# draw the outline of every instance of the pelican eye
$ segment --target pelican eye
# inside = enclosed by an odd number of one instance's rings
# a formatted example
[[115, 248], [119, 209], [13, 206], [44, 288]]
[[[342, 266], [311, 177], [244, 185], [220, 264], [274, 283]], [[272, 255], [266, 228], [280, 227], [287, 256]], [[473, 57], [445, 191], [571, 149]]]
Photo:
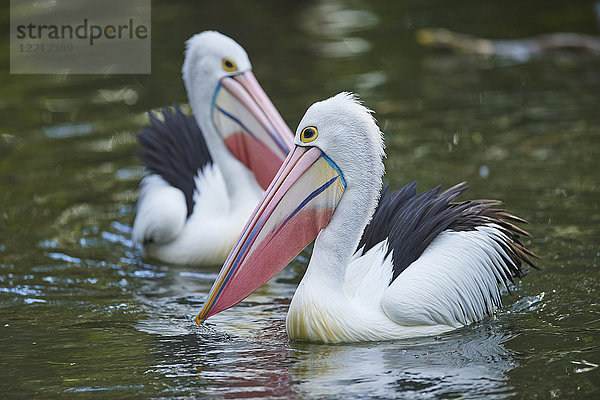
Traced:
[[234, 61], [228, 58], [223, 58], [222, 62], [222, 66], [225, 71], [229, 72], [233, 72], [237, 70], [237, 66]]
[[300, 140], [304, 143], [308, 143], [313, 141], [317, 138], [318, 134], [318, 131], [316, 127], [310, 126], [303, 129], [300, 136]]

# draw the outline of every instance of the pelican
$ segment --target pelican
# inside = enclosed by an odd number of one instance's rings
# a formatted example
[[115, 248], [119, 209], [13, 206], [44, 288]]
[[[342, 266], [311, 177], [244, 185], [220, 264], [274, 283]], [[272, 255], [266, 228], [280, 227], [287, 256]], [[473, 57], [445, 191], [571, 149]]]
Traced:
[[142, 245], [146, 255], [171, 263], [200, 265], [222, 264], [250, 215], [293, 145], [293, 135], [253, 75], [250, 62], [244, 49], [232, 39], [215, 31], [205, 31], [194, 36], [187, 41], [182, 74], [194, 117], [186, 117], [176, 105], [173, 111], [163, 109], [163, 121], [150, 115], [151, 125], [144, 127], [139, 139], [142, 149], [141, 157], [145, 163], [148, 173], [141, 182], [133, 231], [134, 242]]
[[437, 188], [421, 194], [416, 194], [414, 182], [393, 193], [382, 189], [384, 147], [382, 135], [370, 111], [352, 94], [341, 93], [331, 98], [312, 104], [302, 119], [295, 135], [295, 148], [288, 156], [237, 240], [196, 319], [200, 325], [209, 317], [238, 303], [278, 272], [315, 238], [313, 252], [306, 271], [292, 299], [286, 320], [286, 330], [291, 339], [328, 343], [389, 340], [437, 334], [478, 321], [501, 307], [501, 293], [514, 278], [523, 276], [522, 262], [535, 266], [532, 253], [519, 240], [519, 236], [526, 233], [511, 223], [524, 221], [494, 207], [499, 202], [487, 200], [451, 202], [467, 189], [462, 183], [442, 192]]

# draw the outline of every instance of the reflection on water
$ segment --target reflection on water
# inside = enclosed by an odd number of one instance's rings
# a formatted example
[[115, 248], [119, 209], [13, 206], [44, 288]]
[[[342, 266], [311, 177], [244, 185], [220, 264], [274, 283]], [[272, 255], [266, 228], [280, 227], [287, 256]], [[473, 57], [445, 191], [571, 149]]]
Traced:
[[348, 57], [357, 56], [372, 49], [372, 45], [366, 39], [349, 35], [354, 33], [370, 29], [378, 24], [379, 18], [374, 14], [364, 9], [352, 8], [358, 4], [341, 0], [339, 1], [319, 1], [304, 11], [299, 19], [301, 28], [315, 38], [315, 48], [322, 57]]
[[[519, 39], [550, 32], [571, 31], [598, 35], [590, 2], [520, 3], [509, 9], [502, 3], [458, 2], [449, 7], [444, 2], [320, 1], [305, 3], [225, 3], [153, 2], [153, 69], [151, 76], [0, 76], [0, 167], [0, 391], [6, 398], [51, 397], [66, 393], [80, 397], [161, 398], [184, 397], [233, 398], [505, 398], [514, 393], [519, 398], [594, 398], [600, 396], [600, 313], [598, 271], [600, 256], [600, 188], [597, 174], [600, 156], [600, 58], [578, 54], [549, 54], [526, 61], [438, 52], [421, 46], [414, 39], [417, 29], [438, 26], [481, 37]], [[327, 346], [287, 341], [284, 318], [311, 251], [307, 250], [271, 282], [245, 301], [198, 327], [193, 320], [219, 269], [178, 267], [143, 258], [130, 242], [137, 186], [143, 174], [135, 138], [148, 110], [186, 100], [180, 74], [184, 39], [205, 28], [216, 28], [237, 38], [249, 51], [258, 77], [293, 129], [308, 104], [343, 90], [357, 91], [375, 114], [387, 137], [386, 179], [394, 188], [418, 178], [420, 190], [467, 180], [471, 187], [463, 198], [501, 198], [509, 210], [531, 221], [528, 245], [542, 256], [542, 271], [532, 271], [504, 297], [506, 308], [493, 319], [436, 337], [394, 342]], [[6, 50], [0, 56], [9, 65]]]
[[93, 125], [89, 123], [82, 123], [78, 124], [64, 123], [45, 128], [44, 132], [48, 137], [53, 138], [64, 138], [77, 136], [86, 135], [90, 134], [93, 130]]
[[291, 352], [297, 360], [290, 369], [290, 373], [299, 384], [295, 387], [300, 393], [320, 396], [335, 396], [341, 387], [352, 386], [352, 396], [358, 398], [371, 396], [385, 398], [395, 397], [412, 398], [418, 396], [423, 398], [459, 396], [468, 391], [469, 397], [504, 398], [510, 392], [505, 373], [516, 366], [511, 353], [502, 346], [508, 338], [507, 334], [499, 331], [490, 322], [434, 338], [421, 338], [408, 341], [353, 345], [328, 346], [293, 344]]
[[[379, 397], [383, 398], [398, 397], [412, 398], [417, 395], [426, 397], [457, 396], [468, 391], [472, 397], [502, 398], [512, 391], [505, 374], [517, 365], [511, 352], [503, 344], [512, 337], [493, 321], [489, 321], [434, 338], [419, 338], [407, 341], [340, 345], [321, 345], [287, 341], [284, 324], [287, 304], [273, 305], [273, 297], [286, 291], [290, 296], [294, 288], [275, 283], [266, 291], [271, 293], [267, 298], [253, 295], [246, 304], [228, 311], [220, 320], [197, 328], [191, 316], [181, 317], [191, 309], [198, 309], [202, 302], [189, 294], [195, 290], [186, 273], [168, 270], [166, 274], [148, 277], [148, 282], [160, 282], [160, 292], [151, 297], [152, 289], [144, 288], [146, 318], [138, 322], [136, 328], [156, 336], [153, 353], [159, 356], [146, 373], [177, 380], [189, 376], [197, 378], [198, 386], [191, 386], [187, 383], [178, 382], [188, 394], [212, 394], [228, 398], [253, 397], [269, 397], [284, 398], [293, 395], [322, 398], [335, 398], [341, 393], [350, 398]], [[196, 284], [208, 286], [214, 277], [199, 273]]]
[[[505, 374], [518, 364], [513, 354], [503, 345], [515, 335], [492, 320], [436, 337], [420, 338], [404, 341], [338, 345], [323, 345], [288, 341], [283, 324], [294, 285], [281, 282], [296, 279], [293, 273], [283, 274], [260, 293], [213, 319], [203, 327], [196, 327], [190, 312], [196, 312], [203, 302], [193, 294], [199, 290], [205, 292], [214, 279], [214, 273], [189, 273], [182, 267], [168, 267], [157, 273], [148, 273], [138, 299], [144, 310], [145, 317], [135, 327], [156, 337], [153, 352], [157, 358], [145, 373], [173, 380], [186, 395], [209, 394], [224, 398], [266, 397], [283, 398], [291, 397], [334, 398], [344, 392], [344, 397], [357, 398], [371, 397], [398, 398], [459, 396], [467, 392], [474, 398], [503, 398], [514, 391]], [[285, 294], [289, 300], [278, 304], [277, 297]], [[194, 377], [196, 384], [190, 385], [185, 377]], [[530, 308], [538, 299], [521, 306]], [[513, 307], [513, 312], [523, 311], [518, 307]]]

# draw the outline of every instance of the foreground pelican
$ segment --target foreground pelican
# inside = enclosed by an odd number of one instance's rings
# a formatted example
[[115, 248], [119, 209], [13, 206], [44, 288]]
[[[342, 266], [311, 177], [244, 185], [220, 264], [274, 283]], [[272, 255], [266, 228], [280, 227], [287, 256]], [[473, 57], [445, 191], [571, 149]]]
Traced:
[[200, 324], [207, 318], [236, 304], [277, 273], [316, 237], [313, 252], [306, 272], [291, 302], [286, 322], [289, 338], [321, 342], [344, 342], [397, 339], [439, 333], [480, 320], [501, 306], [501, 292], [514, 277], [523, 275], [522, 261], [532, 265], [532, 253], [519, 242], [519, 234], [526, 233], [509, 222], [522, 220], [491, 207], [499, 202], [485, 200], [450, 203], [467, 188], [461, 184], [440, 193], [439, 188], [417, 195], [413, 184], [380, 197], [384, 150], [382, 135], [369, 111], [351, 94], [343, 93], [311, 106], [301, 121], [295, 137], [296, 147], [289, 155], [254, 212], [228, 257], [196, 321]]
[[222, 264], [251, 213], [293, 145], [293, 135], [252, 74], [250, 61], [242, 47], [230, 38], [212, 30], [195, 35], [188, 40], [183, 68], [183, 78], [195, 119], [185, 116], [176, 106], [174, 111], [163, 110], [164, 122], [150, 116], [151, 126], [145, 128], [138, 138], [143, 148], [141, 156], [149, 173], [142, 181], [133, 230], [134, 241], [143, 245], [145, 254], [168, 262], [184, 264]]

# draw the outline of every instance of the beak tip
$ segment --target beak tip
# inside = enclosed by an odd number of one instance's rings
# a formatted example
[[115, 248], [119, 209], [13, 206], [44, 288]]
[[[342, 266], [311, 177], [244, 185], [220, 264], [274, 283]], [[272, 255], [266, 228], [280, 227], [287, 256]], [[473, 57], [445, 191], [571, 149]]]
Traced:
[[200, 316], [200, 314], [197, 314], [195, 318], [195, 322], [196, 322], [198, 326], [202, 326], [203, 322], [204, 324], [205, 319], [201, 319]]

